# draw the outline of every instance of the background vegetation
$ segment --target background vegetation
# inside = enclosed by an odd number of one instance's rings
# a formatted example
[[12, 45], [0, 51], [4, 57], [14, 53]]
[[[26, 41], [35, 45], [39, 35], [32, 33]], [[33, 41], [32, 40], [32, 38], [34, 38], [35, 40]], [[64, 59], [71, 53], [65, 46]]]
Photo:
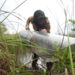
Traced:
[[[0, 22], [0, 75], [36, 75], [34, 74], [42, 75], [46, 75], [46, 69], [42, 70], [36, 70], [32, 69], [34, 68], [30, 69], [25, 66], [33, 61], [33, 60], [24, 65], [18, 65], [19, 62], [17, 62], [16, 56], [18, 53], [18, 51], [23, 51], [27, 48], [35, 45], [29, 44], [29, 42], [25, 40], [26, 43], [24, 44], [22, 40], [19, 38], [17, 33], [13, 34], [8, 34], [4, 33], [7, 31], [6, 25], [4, 23], [4, 19], [5, 21], [10, 14], [11, 16], [14, 11], [15, 10], [21, 6], [24, 2], [27, 2], [25, 1], [23, 2], [15, 8], [9, 13], [10, 12], [6, 12], [9, 14], [1, 21]], [[54, 63], [53, 67], [51, 73], [52, 71], [52, 75], [65, 75], [63, 74], [68, 75], [75, 75], [75, 70], [74, 72], [75, 68], [75, 53], [73, 53], [72, 54], [71, 49], [69, 44], [69, 48], [67, 48], [63, 49], [62, 53], [61, 50], [62, 49], [57, 46], [56, 47], [57, 52], [54, 56], [53, 54], [53, 58], [56, 57], [60, 60], [59, 61]], [[66, 25], [67, 19], [67, 14], [65, 9], [64, 8], [65, 19], [66, 17], [65, 21], [65, 25]], [[70, 19], [69, 21], [74, 25], [75, 25], [75, 21]], [[1, 7], [0, 8], [0, 13], [1, 11], [1, 10], [6, 1], [7, 0], [5, 0]], [[69, 50], [69, 53], [67, 53], [67, 49]], [[75, 31], [75, 29], [72, 30]], [[35, 48], [37, 48], [36, 45]], [[68, 36], [69, 38], [69, 35]]]

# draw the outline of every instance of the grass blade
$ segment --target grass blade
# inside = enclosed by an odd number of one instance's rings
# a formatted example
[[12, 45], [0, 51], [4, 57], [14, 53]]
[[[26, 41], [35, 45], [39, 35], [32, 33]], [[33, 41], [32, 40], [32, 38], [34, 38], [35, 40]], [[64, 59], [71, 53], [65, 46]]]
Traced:
[[6, 0], [5, 0], [0, 8], [0, 11], [6, 2]]
[[8, 14], [0, 23], [0, 24], [4, 22], [11, 14], [23, 4], [28, 0], [26, 0], [24, 1], [20, 4]]

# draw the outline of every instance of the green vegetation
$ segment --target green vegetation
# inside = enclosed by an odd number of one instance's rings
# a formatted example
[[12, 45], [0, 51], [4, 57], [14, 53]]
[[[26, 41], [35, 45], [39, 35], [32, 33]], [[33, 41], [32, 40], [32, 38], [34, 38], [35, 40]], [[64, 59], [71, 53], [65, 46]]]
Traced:
[[[17, 55], [19, 51], [22, 53], [24, 53], [22, 52], [28, 49], [26, 48], [29, 48], [34, 47], [39, 49], [40, 47], [33, 43], [29, 43], [30, 41], [20, 39], [17, 34], [4, 34], [2, 33], [0, 37], [0, 63], [1, 61], [0, 66], [3, 65], [6, 67], [4, 67], [2, 66], [2, 72], [0, 69], [0, 72], [10, 75], [36, 75], [34, 74], [42, 75], [46, 75], [46, 71], [44, 70], [45, 71], [40, 70], [36, 70], [27, 68], [26, 65], [32, 62], [33, 61], [31, 61], [24, 65], [25, 64], [21, 65], [17, 65], [20, 63], [18, 62], [17, 61]], [[61, 51], [61, 48], [58, 47], [58, 45], [56, 45], [56, 52], [57, 50], [56, 54], [52, 55], [54, 60], [56, 59], [54, 58], [58, 58], [59, 60], [58, 62], [54, 62], [53, 69], [51, 70], [52, 74], [56, 75], [67, 74], [65, 75], [70, 74], [74, 75], [75, 58], [75, 53], [72, 54], [71, 51], [70, 45], [69, 47], [64, 49]], [[67, 53], [68, 51], [66, 50], [69, 50], [69, 53]], [[43, 47], [42, 50], [44, 50]], [[24, 44], [23, 42], [24, 40]], [[49, 56], [49, 53], [48, 54]]]
[[[18, 8], [25, 2], [28, 0], [24, 0], [24, 2], [23, 2], [11, 11], [0, 23], [0, 75], [36, 75], [34, 74], [41, 75], [46, 75], [46, 69], [42, 70], [36, 70], [27, 68], [26, 65], [32, 62], [33, 60], [25, 64], [21, 65], [20, 65], [18, 61], [17, 63], [17, 57], [19, 50], [22, 54], [27, 48], [31, 49], [29, 48], [34, 47], [40, 49], [40, 47], [35, 44], [37, 43], [30, 43], [30, 41], [26, 40], [25, 39], [23, 44], [23, 40], [19, 38], [17, 33], [15, 34], [5, 34], [4, 32], [7, 30], [5, 26], [6, 26], [4, 23], [5, 20]], [[59, 61], [55, 62], [54, 63], [52, 70], [51, 69], [52, 75], [65, 75], [63, 74], [68, 75], [68, 74], [72, 75], [75, 75], [74, 68], [75, 70], [75, 53], [72, 53], [71, 50], [70, 44], [68, 39], [69, 46], [68, 48], [64, 48], [61, 52], [61, 48], [58, 47], [58, 45], [56, 45], [56, 54], [52, 55], [54, 61], [56, 57]], [[1, 10], [4, 5], [6, 1], [7, 0], [5, 0], [1, 7], [0, 8], [0, 12]], [[71, 20], [68, 20], [73, 23], [74, 26], [75, 22], [75, 21]], [[49, 54], [48, 52], [44, 51], [43, 47], [42, 50], [43, 51]], [[65, 11], [65, 15], [67, 15], [66, 10]]]

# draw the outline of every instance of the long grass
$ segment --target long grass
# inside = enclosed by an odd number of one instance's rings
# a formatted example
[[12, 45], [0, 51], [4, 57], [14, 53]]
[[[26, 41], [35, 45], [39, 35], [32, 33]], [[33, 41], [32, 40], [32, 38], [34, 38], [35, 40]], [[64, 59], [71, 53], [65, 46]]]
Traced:
[[9, 13], [0, 23], [0, 24], [4, 22], [3, 21], [7, 19], [13, 12], [26, 2], [28, 0], [26, 0], [21, 3]]
[[1, 10], [4, 5], [5, 4], [7, 0], [5, 0], [1, 6], [0, 9]]
[[[72, 54], [70, 43], [69, 37], [69, 33], [68, 35], [68, 39], [69, 49], [70, 61], [71, 65], [72, 75], [75, 75], [74, 66]], [[67, 30], [68, 32], [68, 29]]]
[[[9, 75], [34, 75], [35, 72], [35, 74], [39, 73], [39, 75], [46, 75], [46, 69], [45, 69], [42, 71], [30, 69], [26, 67], [26, 66], [32, 62], [33, 60], [30, 61], [25, 64], [21, 65], [18, 65], [19, 62], [17, 62], [17, 56], [19, 52], [23, 54], [23, 53], [27, 48], [31, 48], [29, 49], [34, 48], [39, 49], [46, 53], [47, 55], [51, 55], [52, 54], [50, 54], [45, 50], [47, 49], [41, 48], [36, 44], [36, 43], [28, 41], [29, 40], [23, 40], [19, 38], [17, 34], [8, 34], [0, 33], [1, 37], [0, 35], [0, 59], [8, 61], [8, 63], [10, 71], [8, 74]], [[68, 34], [68, 39], [69, 49], [67, 48], [64, 48], [61, 52], [61, 49], [57, 44], [56, 49], [57, 50], [53, 50], [49, 49], [49, 50], [54, 51], [56, 51], [56, 54], [52, 55], [53, 59], [54, 61], [57, 57], [59, 60], [59, 61], [54, 63], [53, 69], [52, 70], [52, 74], [57, 75], [55, 74], [62, 75], [60, 74], [65, 74], [67, 75], [71, 73], [73, 75], [75, 74], [74, 70], [75, 64], [74, 64], [75, 62], [73, 60], [75, 56], [75, 54], [72, 58], [72, 54], [69, 40], [69, 36]], [[17, 9], [28, 0], [25, 0], [10, 12], [7, 12], [9, 14], [0, 22], [0, 26], [10, 15], [12, 15], [13, 12]], [[65, 9], [64, 8], [65, 18], [65, 27], [66, 27], [67, 18], [67, 14]], [[1, 7], [0, 8], [0, 12], [2, 8], [3, 7], [7, 0], [5, 0]], [[69, 53], [68, 55], [67, 50], [68, 49], [69, 51]], [[17, 18], [20, 18], [16, 16], [14, 16]], [[63, 39], [62, 42], [61, 47], [63, 43]], [[65, 28], [64, 29], [64, 34], [65, 32]], [[44, 56], [40, 56], [41, 58]], [[63, 38], [64, 40], [64, 35]], [[3, 11], [5, 12], [7, 11]]]

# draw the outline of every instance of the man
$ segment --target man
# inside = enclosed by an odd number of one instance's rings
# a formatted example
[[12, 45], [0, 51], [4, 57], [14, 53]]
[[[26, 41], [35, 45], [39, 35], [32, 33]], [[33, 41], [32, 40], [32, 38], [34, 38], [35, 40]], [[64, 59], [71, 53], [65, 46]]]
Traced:
[[[33, 28], [35, 31], [39, 31], [47, 33], [50, 33], [50, 24], [48, 19], [45, 15], [43, 11], [39, 10], [38, 10], [36, 11], [35, 11], [33, 16], [29, 17], [26, 23], [26, 30], [30, 30], [29, 25], [31, 22], [33, 26]], [[33, 58], [34, 59], [36, 59], [32, 62], [32, 66], [34, 69], [38, 69], [37, 65], [37, 61], [39, 57], [35, 52]], [[47, 65], [47, 70], [50, 70], [52, 66], [53, 63], [49, 62], [45, 65]]]
[[26, 23], [26, 30], [30, 30], [29, 25], [31, 22], [33, 26], [33, 28], [36, 32], [37, 31], [45, 32], [50, 33], [50, 24], [48, 19], [45, 15], [43, 11], [39, 10], [35, 11], [33, 16], [29, 17]]

